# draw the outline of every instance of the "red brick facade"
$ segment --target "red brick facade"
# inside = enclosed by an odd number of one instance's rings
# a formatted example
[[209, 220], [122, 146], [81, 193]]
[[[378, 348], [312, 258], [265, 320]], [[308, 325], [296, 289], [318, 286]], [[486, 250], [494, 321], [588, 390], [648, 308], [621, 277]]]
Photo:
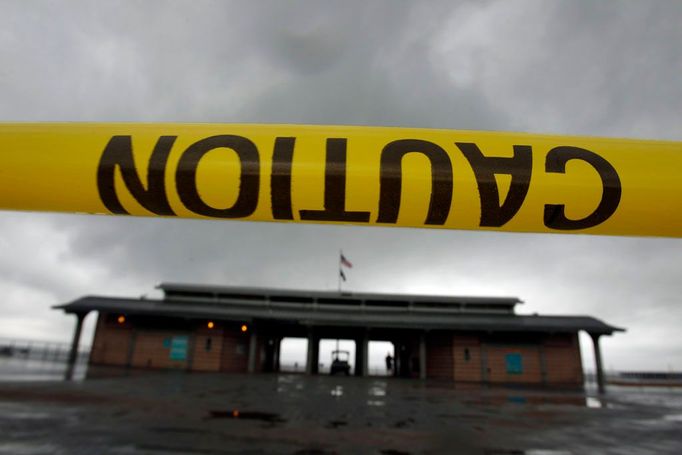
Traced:
[[453, 338], [453, 348], [452, 352], [453, 358], [453, 377], [456, 382], [481, 382], [482, 378], [482, 371], [481, 348], [480, 339], [475, 336], [467, 336], [455, 335]]
[[[427, 377], [437, 379], [451, 379], [457, 382], [504, 384], [536, 384], [578, 386], [583, 383], [583, 372], [578, 337], [576, 333], [564, 334], [540, 335], [529, 341], [515, 342], [512, 335], [508, 335], [506, 341], [491, 339], [488, 335], [443, 333], [430, 335], [427, 339]], [[520, 370], [514, 370], [508, 363], [513, 359], [518, 359]]]
[[[239, 327], [213, 325], [210, 329], [205, 325], [195, 325], [194, 327], [164, 330], [157, 327], [136, 327], [128, 321], [120, 323], [114, 315], [101, 314], [98, 320], [89, 362], [94, 365], [103, 365], [126, 366], [137, 368], [166, 369], [177, 369], [202, 371], [246, 372], [247, 368], [249, 334], [242, 333]], [[186, 340], [186, 349], [180, 349], [181, 356], [172, 356], [173, 342]]]
[[194, 334], [191, 361], [193, 371], [219, 371], [221, 368], [221, 363], [223, 348], [223, 341], [224, 331], [221, 329], [214, 329], [202, 328], [197, 330]]
[[[556, 334], [489, 334], [440, 332], [429, 332], [426, 337], [426, 377], [460, 382], [502, 384], [506, 383], [577, 386], [583, 383], [583, 375], [578, 338], [576, 333]], [[102, 313], [99, 317], [90, 358], [91, 364], [126, 366], [139, 368], [178, 369], [197, 371], [230, 372], [247, 372], [251, 332], [242, 332], [238, 324], [215, 324], [210, 328], [203, 322], [144, 320], [140, 322], [118, 321], [116, 316]], [[399, 359], [402, 376], [419, 377], [418, 337], [400, 346], [405, 355]], [[254, 337], [257, 343], [254, 371], [264, 371], [266, 338]]]
[[220, 371], [229, 372], [247, 372], [248, 362], [249, 337], [242, 334], [236, 330], [231, 331], [225, 331], [223, 335], [222, 346], [222, 350], [220, 364]]
[[428, 378], [441, 379], [452, 379], [453, 375], [453, 364], [454, 360], [452, 351], [453, 347], [452, 340], [452, 335], [447, 333], [428, 334], [426, 341], [427, 345], [426, 366], [426, 374]]
[[120, 366], [124, 366], [129, 364], [129, 356], [133, 330], [129, 323], [119, 324], [115, 324], [107, 320], [106, 315], [99, 315], [97, 323], [96, 330], [90, 355], [90, 362], [96, 364]]

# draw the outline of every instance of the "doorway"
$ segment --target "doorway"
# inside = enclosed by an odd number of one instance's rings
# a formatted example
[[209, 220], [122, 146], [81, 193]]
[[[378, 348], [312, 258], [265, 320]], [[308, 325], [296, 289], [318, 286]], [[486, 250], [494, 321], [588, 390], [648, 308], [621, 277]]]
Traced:
[[[373, 376], [381, 376], [385, 377], [394, 375], [395, 367], [395, 347], [393, 343], [389, 341], [374, 341], [370, 340], [368, 346], [368, 375]], [[386, 360], [390, 356], [390, 362]]]
[[284, 372], [305, 373], [306, 369], [308, 342], [307, 338], [286, 337], [282, 339], [280, 346], [279, 363], [279, 371]]
[[344, 366], [343, 363], [346, 361], [349, 367], [348, 374], [351, 375], [355, 373], [355, 362], [356, 344], [354, 340], [348, 339], [321, 339], [319, 346], [319, 356], [318, 360], [319, 364], [319, 374], [330, 374], [333, 361], [336, 360], [335, 369], [338, 372], [342, 370]]

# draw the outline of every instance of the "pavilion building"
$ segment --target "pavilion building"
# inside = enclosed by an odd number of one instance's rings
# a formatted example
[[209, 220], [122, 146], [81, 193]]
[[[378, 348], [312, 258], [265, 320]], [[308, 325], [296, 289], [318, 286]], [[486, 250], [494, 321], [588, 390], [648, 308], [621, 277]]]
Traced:
[[[306, 373], [318, 374], [319, 341], [323, 338], [356, 340], [354, 375], [368, 375], [368, 345], [370, 341], [391, 341], [395, 349], [395, 376], [490, 384], [529, 384], [580, 388], [584, 381], [578, 333], [585, 330], [593, 341], [597, 379], [600, 390], [604, 388], [600, 337], [624, 330], [587, 316], [549, 316], [516, 314], [515, 306], [523, 302], [516, 297], [473, 297], [377, 294], [319, 291], [303, 291], [165, 283], [158, 286], [165, 295], [160, 299], [87, 296], [55, 307], [78, 317], [71, 352], [74, 361], [84, 317], [91, 311], [99, 312], [89, 362], [93, 365], [111, 365], [136, 368], [165, 368], [232, 373], [276, 372], [280, 370], [281, 340], [286, 337], [308, 338]], [[73, 361], [67, 375], [73, 372]]]

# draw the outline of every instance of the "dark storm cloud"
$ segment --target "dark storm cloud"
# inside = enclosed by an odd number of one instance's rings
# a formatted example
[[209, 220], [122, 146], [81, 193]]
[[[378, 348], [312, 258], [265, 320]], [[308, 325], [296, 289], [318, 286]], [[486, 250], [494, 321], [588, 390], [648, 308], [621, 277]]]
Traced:
[[[681, 139], [682, 102], [681, 5], [668, 2], [465, 2], [391, 3], [265, 2], [173, 2], [42, 3], [29, 9], [23, 2], [0, 2], [0, 121], [60, 120], [326, 123], [511, 130]], [[520, 311], [559, 314], [591, 314], [630, 331], [606, 342], [607, 364], [623, 368], [666, 368], [669, 363], [682, 368], [680, 286], [677, 272], [682, 256], [682, 245], [678, 240], [457, 232], [448, 231], [9, 213], [0, 214], [0, 287], [4, 317], [0, 326], [3, 335], [67, 339], [72, 322], [47, 307], [92, 292], [140, 296], [160, 281], [175, 281], [316, 289], [336, 289], [338, 248], [354, 261], [347, 288], [358, 291], [517, 295], [526, 301]]]
[[459, 17], [454, 17], [442, 34], [436, 48], [451, 70], [453, 81], [464, 80], [464, 85], [475, 90], [514, 119], [509, 126], [520, 129], [578, 134], [679, 139], [682, 135], [679, 119], [682, 86], [674, 81], [682, 69], [682, 49], [674, 43], [682, 41], [682, 30], [679, 26], [682, 9], [680, 2], [651, 1], [635, 2], [584, 2], [496, 2], [482, 8], [475, 7], [463, 8]]

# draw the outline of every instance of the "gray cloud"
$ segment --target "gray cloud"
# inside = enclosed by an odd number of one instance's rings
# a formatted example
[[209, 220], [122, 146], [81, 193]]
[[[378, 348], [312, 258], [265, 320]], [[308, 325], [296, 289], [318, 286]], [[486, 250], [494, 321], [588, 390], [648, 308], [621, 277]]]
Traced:
[[[681, 6], [667, 2], [486, 2], [427, 2], [319, 3], [175, 2], [45, 3], [28, 9], [23, 2], [0, 2], [0, 121], [38, 121], [49, 120], [330, 123], [508, 130], [681, 139]], [[520, 234], [84, 216], [1, 212], [0, 218], [0, 290], [3, 296], [0, 334], [66, 340], [73, 322], [47, 308], [87, 293], [141, 295], [161, 281], [175, 281], [334, 290], [339, 247], [355, 262], [347, 288], [359, 291], [516, 295], [526, 300], [520, 311], [559, 314], [590, 314], [630, 330], [606, 342], [606, 363], [619, 368], [682, 368], [678, 266], [682, 257], [682, 245], [678, 240]]]

